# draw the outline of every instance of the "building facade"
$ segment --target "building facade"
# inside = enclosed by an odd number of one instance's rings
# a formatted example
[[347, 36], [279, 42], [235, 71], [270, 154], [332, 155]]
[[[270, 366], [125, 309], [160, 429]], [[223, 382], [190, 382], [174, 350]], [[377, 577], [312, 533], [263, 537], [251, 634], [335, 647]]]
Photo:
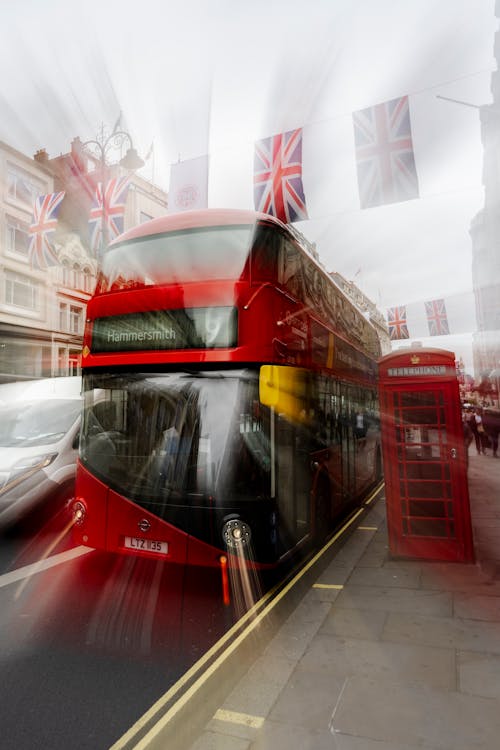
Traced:
[[[51, 159], [43, 148], [32, 159], [0, 141], [0, 382], [27, 377], [44, 377], [74, 374], [80, 372], [80, 354], [87, 303], [94, 289], [98, 262], [90, 247], [87, 222], [96, 184], [102, 177], [95, 159], [85, 158], [78, 138], [73, 141], [70, 153]], [[53, 243], [58, 263], [42, 270], [32, 267], [29, 256], [29, 231], [36, 196], [65, 190]], [[167, 212], [167, 193], [136, 174], [132, 174], [124, 214], [124, 230]], [[114, 164], [109, 169], [109, 174], [124, 174], [125, 170]]]
[[[500, 252], [499, 248], [500, 230], [500, 72], [498, 68], [500, 57], [500, 33], [498, 29], [495, 35], [494, 52], [498, 67], [492, 74], [491, 83], [492, 103], [480, 107], [481, 134], [484, 152], [483, 167], [483, 182], [485, 190], [485, 200], [484, 207], [473, 219], [470, 230], [472, 241], [472, 272], [477, 324], [476, 331], [473, 336], [473, 352], [475, 376], [477, 381], [490, 377], [492, 372], [500, 372]], [[500, 0], [495, 1], [495, 16], [500, 19]]]
[[381, 312], [376, 306], [353, 282], [346, 279], [338, 272], [331, 272], [330, 276], [336, 284], [367, 318], [375, 328], [380, 342], [382, 355], [390, 353], [392, 349], [387, 322]]

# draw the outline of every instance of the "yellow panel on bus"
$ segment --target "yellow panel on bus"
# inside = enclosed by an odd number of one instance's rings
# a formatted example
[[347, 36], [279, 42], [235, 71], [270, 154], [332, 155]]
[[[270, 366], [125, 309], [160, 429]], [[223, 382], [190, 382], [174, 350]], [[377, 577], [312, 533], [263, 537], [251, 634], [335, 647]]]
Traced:
[[289, 366], [269, 365], [263, 365], [260, 370], [259, 389], [259, 396], [261, 403], [267, 406], [274, 407], [275, 411], [292, 421], [303, 423], [308, 421], [307, 396], [307, 381], [308, 375], [306, 370]]

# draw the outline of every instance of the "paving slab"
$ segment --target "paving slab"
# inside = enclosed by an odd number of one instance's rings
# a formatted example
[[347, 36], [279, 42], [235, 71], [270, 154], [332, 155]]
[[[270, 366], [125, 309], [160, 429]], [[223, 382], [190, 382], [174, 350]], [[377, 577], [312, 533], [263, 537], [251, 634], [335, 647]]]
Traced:
[[357, 567], [348, 579], [348, 585], [364, 586], [368, 586], [408, 588], [418, 589], [420, 586], [420, 581], [421, 575], [419, 570], [408, 570], [403, 567], [387, 569], [385, 566], [381, 568], [363, 568]]
[[464, 619], [495, 621], [500, 623], [500, 595], [489, 595], [459, 592], [453, 595], [453, 611], [455, 616]]
[[191, 747], [194, 750], [249, 750], [250, 746], [250, 740], [243, 739], [238, 737], [227, 736], [212, 732], [206, 731], [199, 737]]
[[458, 685], [460, 692], [467, 693], [472, 695], [495, 698], [500, 701], [500, 655], [462, 651], [458, 651], [457, 656], [458, 680]]
[[357, 609], [361, 611], [369, 611], [374, 610], [388, 612], [412, 612], [445, 616], [452, 615], [453, 599], [451, 592], [441, 590], [427, 591], [420, 589], [410, 589], [395, 587], [388, 588], [372, 585], [374, 586], [347, 586], [340, 592], [335, 604], [338, 608]]
[[250, 746], [250, 750], [336, 750], [332, 735], [328, 729], [318, 729], [312, 730], [305, 728], [273, 721], [268, 721], [264, 726]]
[[396, 612], [392, 612], [388, 615], [382, 634], [382, 639], [395, 642], [449, 648], [456, 648], [462, 650], [500, 654], [500, 628], [499, 623], [449, 617], [430, 617]]
[[268, 650], [252, 666], [245, 677], [230, 694], [224, 703], [224, 708], [230, 711], [242, 712], [255, 716], [267, 716], [270, 712], [281, 692], [286, 685], [296, 666], [296, 661], [282, 658]]
[[[298, 665], [298, 670], [313, 672], [317, 675], [333, 675], [342, 681], [354, 675], [372, 676], [376, 679], [386, 680], [390, 679], [402, 683], [424, 683], [433, 687], [440, 687], [444, 689], [456, 689], [456, 666], [455, 649], [449, 648], [409, 645], [400, 643], [341, 638], [319, 633], [313, 640]], [[297, 675], [297, 671], [292, 674], [291, 680]]]
[[293, 726], [305, 727], [313, 730], [320, 728], [327, 729], [333, 712], [341, 693], [345, 679], [337, 670], [326, 670], [322, 673], [296, 669], [292, 674], [269, 716], [270, 721], [283, 722]]
[[411, 686], [360, 677], [353, 677], [347, 681], [332, 720], [332, 728], [336, 734], [345, 734], [368, 738], [372, 740], [404, 744], [409, 740], [418, 747], [428, 750], [499, 750], [500, 720], [499, 703], [496, 699], [467, 696], [457, 692], [433, 689], [426, 685], [415, 685]]
[[324, 635], [329, 635], [352, 638], [368, 639], [374, 641], [380, 640], [387, 616], [387, 610], [383, 609], [377, 610], [364, 610], [356, 608], [345, 608], [337, 606], [332, 609], [325, 619], [321, 628], [320, 633]]

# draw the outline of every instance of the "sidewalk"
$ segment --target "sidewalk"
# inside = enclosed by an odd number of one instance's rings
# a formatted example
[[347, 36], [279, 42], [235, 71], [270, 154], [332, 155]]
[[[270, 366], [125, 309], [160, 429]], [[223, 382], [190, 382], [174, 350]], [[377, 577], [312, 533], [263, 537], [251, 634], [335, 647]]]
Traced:
[[380, 500], [362, 522], [221, 707], [189, 750], [474, 750], [497, 750], [500, 746], [500, 459], [470, 454], [469, 486], [477, 563], [472, 565], [391, 560], [388, 551], [384, 503]]

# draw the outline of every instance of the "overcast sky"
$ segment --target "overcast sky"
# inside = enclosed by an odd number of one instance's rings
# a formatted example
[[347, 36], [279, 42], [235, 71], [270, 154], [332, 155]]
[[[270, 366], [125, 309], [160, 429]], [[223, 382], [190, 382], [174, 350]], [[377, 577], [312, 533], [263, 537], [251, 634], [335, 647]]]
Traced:
[[[479, 105], [491, 102], [490, 80], [496, 65], [492, 49], [498, 22], [494, 15], [494, 0], [196, 0], [174, 2], [170, 0], [88, 0], [84, 3], [71, 0], [5, 0], [1, 3], [0, 50], [0, 139], [30, 156], [43, 147], [53, 156], [68, 151], [72, 137], [94, 138], [102, 123], [112, 127], [121, 110], [123, 123], [143, 156], [154, 141], [154, 155], [142, 172], [168, 189], [170, 163], [210, 153], [209, 205], [252, 208], [253, 149], [255, 140], [298, 127], [303, 127], [303, 179], [309, 220], [297, 225], [308, 238], [316, 242], [324, 266], [354, 280], [385, 311], [390, 306], [471, 291], [470, 222], [483, 205], [482, 149], [478, 110], [437, 98], [441, 95]], [[359, 209], [352, 121], [353, 111], [408, 94], [420, 199], [369, 209]], [[457, 350], [471, 360], [459, 339], [439, 338], [431, 343]]]

